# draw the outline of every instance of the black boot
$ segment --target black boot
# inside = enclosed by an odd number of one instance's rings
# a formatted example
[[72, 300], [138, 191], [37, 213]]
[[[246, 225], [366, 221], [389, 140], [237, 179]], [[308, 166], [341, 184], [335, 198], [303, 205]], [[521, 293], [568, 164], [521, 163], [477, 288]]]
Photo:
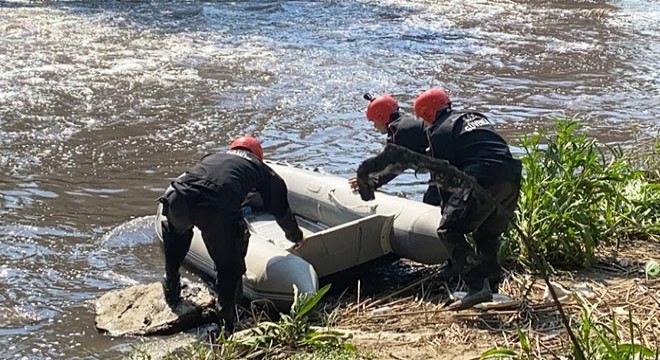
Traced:
[[219, 298], [217, 307], [218, 319], [218, 324], [222, 331], [229, 335], [233, 333], [234, 331], [235, 308], [235, 304], [228, 304], [222, 305]]
[[501, 277], [493, 278], [492, 277], [488, 279], [489, 285], [493, 294], [498, 294], [499, 292], [499, 288], [501, 281]]
[[485, 239], [479, 238], [478, 247], [480, 251], [480, 258], [482, 270], [481, 276], [488, 278], [490, 287], [493, 293], [498, 293], [500, 284], [503, 276], [501, 267], [498, 260], [498, 253], [500, 245], [499, 237], [494, 238], [487, 238]]
[[457, 311], [467, 309], [484, 302], [488, 302], [493, 300], [493, 294], [491, 289], [489, 283], [488, 279], [484, 279], [481, 283], [481, 285], [474, 284], [474, 285], [468, 287], [468, 292], [466, 296], [450, 305], [447, 309]]
[[174, 308], [180, 303], [181, 297], [181, 288], [180, 275], [167, 276], [166, 274], [162, 281], [163, 290], [166, 302], [170, 307]]
[[481, 265], [481, 271], [480, 278], [488, 278], [489, 285], [492, 293], [499, 293], [499, 286], [502, 280], [502, 270], [497, 261], [490, 261], [490, 259], [486, 259], [482, 258]]
[[[216, 288], [218, 292], [217, 307], [219, 319], [218, 324], [228, 334], [232, 334], [235, 328], [234, 323], [235, 323], [236, 307], [237, 298], [242, 290], [242, 282], [239, 276], [238, 281], [231, 283], [223, 283], [219, 281], [216, 281]], [[233, 276], [232, 279], [236, 279]]]
[[[170, 221], [165, 221], [162, 223], [163, 245], [165, 260], [165, 275], [162, 281], [163, 289], [166, 301], [171, 308], [175, 308], [180, 303], [181, 286], [179, 269], [189, 249], [193, 235], [192, 227], [182, 232], [178, 232], [172, 225]], [[165, 202], [164, 214], [169, 207]], [[174, 216], [172, 213], [167, 216]]]
[[469, 286], [467, 295], [462, 299], [462, 303], [467, 307], [471, 307], [480, 303], [492, 301], [493, 299], [493, 294], [488, 279], [484, 279], [480, 285], [473, 286]]
[[460, 244], [455, 247], [452, 253], [452, 258], [448, 260], [448, 264], [444, 267], [443, 267], [438, 276], [440, 280], [446, 282], [450, 281], [453, 277], [467, 273], [478, 266], [480, 262], [470, 245], [465, 242], [464, 244]]
[[[223, 317], [221, 316], [220, 326], [224, 329], [225, 333], [229, 335], [233, 334], [235, 329], [234, 322], [234, 317], [233, 315], [229, 317]], [[233, 310], [235, 309], [230, 309], [231, 312], [235, 311]]]

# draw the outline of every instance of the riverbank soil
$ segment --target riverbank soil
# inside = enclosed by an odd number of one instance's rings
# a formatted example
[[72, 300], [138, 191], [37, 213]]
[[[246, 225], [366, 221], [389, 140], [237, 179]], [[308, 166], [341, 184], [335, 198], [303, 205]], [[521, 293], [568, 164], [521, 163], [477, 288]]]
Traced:
[[[520, 352], [518, 328], [528, 335], [535, 358], [546, 358], [569, 353], [570, 347], [557, 310], [551, 301], [547, 301], [546, 287], [542, 279], [510, 272], [501, 286], [501, 292], [517, 301], [485, 310], [469, 310], [454, 312], [444, 310], [450, 299], [450, 292], [465, 290], [462, 283], [447, 284], [434, 280], [439, 266], [426, 266], [400, 261], [395, 266], [366, 272], [350, 287], [328, 299], [325, 304], [325, 321], [332, 326], [349, 331], [352, 337], [349, 341], [357, 346], [361, 353], [376, 359], [476, 359], [486, 350], [501, 346]], [[635, 331], [636, 341], [643, 340], [652, 350], [660, 346], [660, 277], [647, 278], [643, 269], [648, 258], [660, 255], [660, 243], [649, 241], [633, 241], [622, 246], [619, 250], [607, 249], [600, 252], [598, 265], [589, 270], [561, 273], [552, 277], [552, 281], [577, 295], [578, 299], [568, 296], [563, 302], [575, 329], [580, 326], [580, 300], [592, 305], [594, 319], [611, 325], [612, 317], [616, 318], [621, 336], [627, 342], [629, 315], [638, 327]]]

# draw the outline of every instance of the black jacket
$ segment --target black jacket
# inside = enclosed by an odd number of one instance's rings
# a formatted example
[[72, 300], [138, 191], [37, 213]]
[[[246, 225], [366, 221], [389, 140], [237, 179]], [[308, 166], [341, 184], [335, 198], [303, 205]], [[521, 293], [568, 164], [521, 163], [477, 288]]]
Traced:
[[181, 177], [171, 184], [179, 192], [190, 196], [191, 201], [200, 206], [206, 206], [223, 210], [230, 214], [240, 214], [241, 207], [250, 192], [258, 192], [263, 202], [264, 209], [275, 217], [278, 224], [285, 232], [287, 239], [294, 242], [302, 241], [303, 235], [291, 211], [287, 198], [288, 190], [282, 178], [250, 152], [241, 150], [231, 150], [226, 153], [215, 153], [204, 156], [198, 164]]
[[[428, 142], [425, 133], [424, 125], [423, 121], [410, 118], [399, 117], [399, 118], [393, 121], [388, 124], [388, 130], [387, 143], [389, 143], [405, 147], [413, 151], [421, 154], [425, 154], [428, 147]], [[376, 188], [377, 188], [386, 184], [397, 176], [398, 174], [390, 174], [382, 175], [374, 179]]]
[[475, 112], [455, 112], [451, 110], [447, 110], [438, 115], [436, 122], [426, 130], [427, 140], [429, 144], [429, 155], [433, 157], [447, 160], [453, 165], [473, 176], [483, 185], [487, 186], [500, 181], [513, 181], [520, 177], [521, 167], [520, 161], [512, 157], [507, 142], [497, 133], [489, 120], [482, 114]]

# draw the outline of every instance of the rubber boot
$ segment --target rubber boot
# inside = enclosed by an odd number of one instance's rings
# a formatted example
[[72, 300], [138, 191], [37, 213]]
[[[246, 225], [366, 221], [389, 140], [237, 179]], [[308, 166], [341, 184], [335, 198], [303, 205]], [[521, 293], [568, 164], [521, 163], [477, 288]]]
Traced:
[[493, 294], [498, 294], [499, 292], [499, 287], [501, 282], [501, 278], [499, 277], [495, 278], [491, 277], [489, 278], [488, 279], [489, 285]]
[[231, 306], [227, 305], [223, 306], [219, 305], [218, 308], [218, 314], [219, 318], [218, 324], [223, 331], [228, 335], [232, 334], [235, 329], [234, 323], [235, 315], [235, 306]]
[[482, 271], [481, 276], [487, 278], [492, 292], [494, 293], [499, 293], [499, 286], [501, 282], [502, 278], [502, 271], [500, 266], [497, 262], [497, 259], [492, 259], [482, 258], [481, 263], [481, 267]]
[[180, 303], [181, 297], [181, 288], [180, 275], [176, 274], [177, 275], [165, 275], [162, 281], [163, 290], [166, 302], [170, 307], [174, 308]]
[[488, 278], [489, 285], [493, 293], [498, 293], [500, 284], [502, 279], [502, 270], [496, 258], [482, 256], [481, 263], [482, 272], [482, 276]]
[[502, 277], [502, 269], [498, 260], [498, 253], [501, 241], [499, 237], [492, 237], [488, 238], [476, 237], [475, 240], [479, 249], [479, 256], [480, 258], [482, 271], [481, 276], [488, 278], [490, 287], [493, 293], [499, 293], [499, 287]]
[[193, 235], [192, 228], [182, 233], [178, 233], [171, 225], [169, 221], [164, 221], [162, 225], [163, 242], [163, 246], [165, 257], [165, 275], [162, 281], [163, 289], [166, 301], [172, 308], [176, 307], [180, 302], [181, 286], [179, 269], [189, 249]]
[[475, 286], [469, 286], [467, 295], [458, 301], [455, 302], [448, 307], [449, 310], [457, 311], [466, 309], [471, 308], [476, 305], [484, 302], [488, 302], [493, 300], [493, 294], [489, 284], [489, 279], [484, 279], [481, 283], [481, 285]]
[[234, 288], [228, 291], [221, 291], [222, 288], [220, 282], [216, 282], [216, 288], [218, 291], [218, 298], [217, 307], [219, 319], [219, 326], [228, 334], [233, 333], [235, 328], [234, 321], [235, 323], [236, 302], [239, 295], [242, 290], [242, 282], [239, 277], [239, 281], [234, 283]]
[[471, 246], [466, 241], [462, 241], [461, 243], [457, 244], [453, 250], [451, 259], [449, 259], [448, 263], [440, 272], [438, 276], [440, 280], [446, 282], [450, 281], [453, 277], [467, 273], [479, 265], [479, 261]]

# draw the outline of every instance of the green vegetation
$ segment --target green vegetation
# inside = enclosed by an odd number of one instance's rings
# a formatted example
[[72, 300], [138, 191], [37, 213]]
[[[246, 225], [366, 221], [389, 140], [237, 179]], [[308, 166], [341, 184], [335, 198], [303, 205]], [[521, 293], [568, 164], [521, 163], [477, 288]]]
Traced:
[[[518, 225], [531, 240], [531, 251], [542, 256], [552, 267], [573, 268], [588, 268], [596, 262], [596, 252], [601, 245], [613, 245], [618, 248], [622, 241], [634, 238], [658, 240], [660, 235], [660, 140], [656, 139], [646, 152], [637, 149], [628, 154], [619, 146], [602, 145], [582, 132], [578, 121], [573, 118], [556, 121], [556, 134], [539, 133], [523, 138], [521, 144], [526, 154], [522, 159], [525, 173], [516, 219]], [[596, 360], [660, 359], [660, 350], [652, 346], [630, 310], [623, 323], [614, 313], [596, 315], [595, 306], [576, 296], [581, 310], [579, 326], [567, 328], [573, 340], [570, 349], [566, 349], [575, 359]], [[520, 233], [511, 231], [500, 255], [503, 262], [520, 263], [527, 267], [534, 267], [533, 257], [521, 242]], [[506, 348], [494, 348], [483, 353], [481, 359], [538, 359], [526, 333], [518, 330], [519, 352]]]
[[311, 352], [297, 353], [289, 357], [288, 360], [355, 360], [364, 358], [357, 355], [357, 352], [353, 349], [324, 347], [322, 348], [316, 348]]
[[[543, 255], [552, 266], [567, 268], [585, 268], [595, 264], [595, 250], [601, 245], [618, 245], [621, 240], [633, 235], [638, 237], [657, 238], [660, 234], [660, 185], [657, 181], [657, 169], [640, 169], [639, 165], [657, 165], [657, 157], [660, 153], [660, 141], [649, 155], [641, 161], [632, 161], [620, 147], [602, 145], [582, 132], [579, 122], [574, 119], [556, 120], [556, 134], [539, 133], [524, 137], [520, 143], [526, 153], [523, 157], [524, 177], [516, 220], [520, 227], [531, 239], [536, 252]], [[520, 262], [527, 266], [531, 265], [530, 257], [522, 245], [518, 234], [511, 232], [501, 252], [503, 262]]]
[[[660, 359], [660, 349], [651, 348], [642, 333], [642, 327], [633, 320], [632, 312], [629, 312], [624, 327], [617, 319], [615, 315], [611, 314], [604, 318], [598, 318], [594, 310], [596, 306], [591, 305], [577, 297], [581, 309], [580, 326], [576, 332], [584, 360], [629, 360]], [[526, 360], [540, 358], [535, 354], [528, 337], [524, 332], [518, 329], [519, 351], [503, 348], [490, 349], [482, 354], [481, 359], [505, 359]], [[581, 358], [573, 348], [573, 358]]]
[[[660, 356], [660, 350], [656, 349], [651, 349], [642, 342], [635, 343], [636, 335], [641, 335], [642, 331], [640, 325], [634, 322], [631, 311], [628, 314], [627, 329], [619, 329], [621, 325], [617, 323], [617, 319], [613, 314], [609, 324], [602, 320], [596, 318], [592, 307], [585, 302], [581, 302], [582, 313], [581, 316], [581, 325], [577, 334], [583, 350], [586, 359], [610, 359], [614, 360], [643, 359], [658, 359]], [[623, 332], [627, 332], [626, 337], [628, 341], [624, 340]]]
[[205, 344], [197, 343], [175, 352], [167, 355], [164, 359], [169, 360], [197, 359], [271, 359], [275, 358], [305, 360], [327, 359], [346, 360], [360, 359], [354, 346], [346, 341], [346, 337], [337, 331], [313, 329], [308, 322], [307, 315], [318, 303], [330, 288], [329, 283], [314, 294], [299, 294], [294, 284], [295, 300], [291, 307], [290, 315], [280, 314], [280, 318], [277, 322], [269, 321], [259, 322], [255, 327], [228, 337], [221, 333], [215, 344]]

